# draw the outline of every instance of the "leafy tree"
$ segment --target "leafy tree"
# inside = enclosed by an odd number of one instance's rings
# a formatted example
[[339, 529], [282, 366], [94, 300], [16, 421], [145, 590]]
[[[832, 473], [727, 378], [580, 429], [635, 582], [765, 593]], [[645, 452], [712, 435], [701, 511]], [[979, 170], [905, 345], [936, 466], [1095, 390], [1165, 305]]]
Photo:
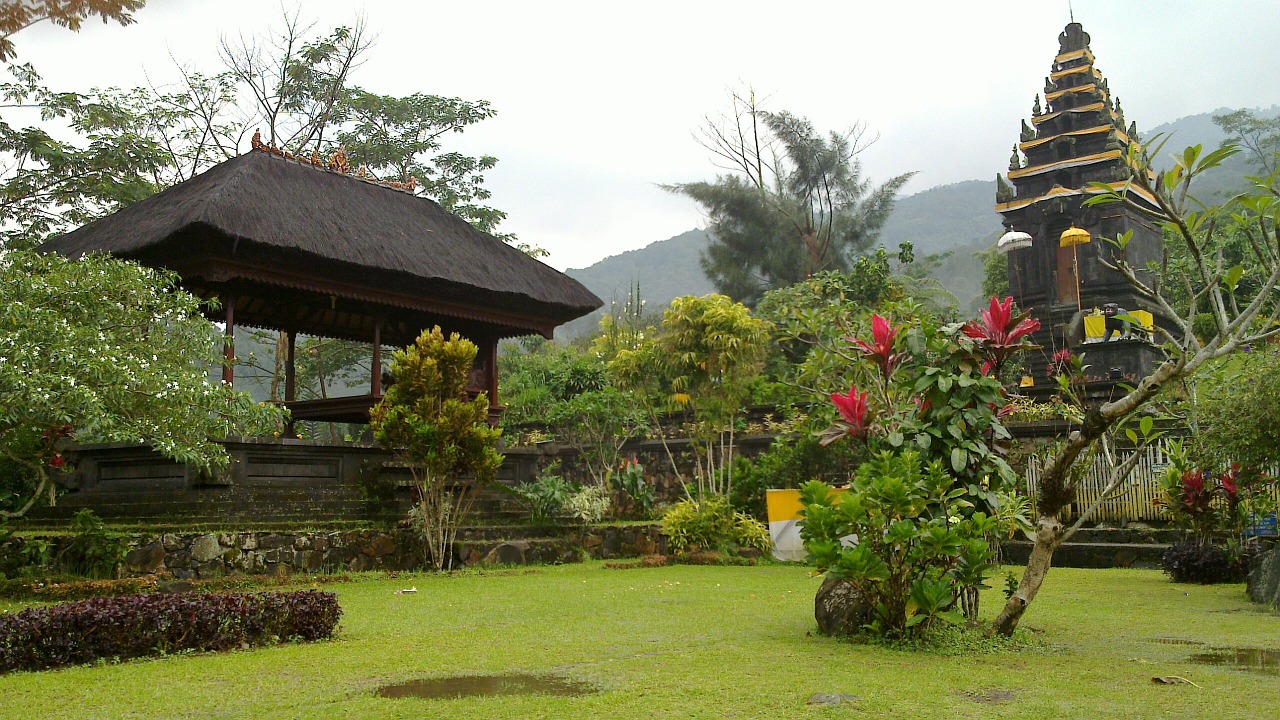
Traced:
[[845, 132], [819, 133], [808, 120], [785, 112], [769, 112], [758, 108], [754, 96], [733, 95], [734, 116], [726, 123], [708, 120], [703, 130], [704, 144], [728, 172], [712, 182], [682, 183], [665, 187], [695, 200], [709, 216], [712, 240], [702, 257], [702, 267], [721, 293], [753, 306], [766, 290], [787, 286], [825, 270], [847, 270], [856, 256], [870, 249], [894, 204], [895, 195], [912, 174], [900, 175], [875, 188], [864, 178], [857, 156], [865, 147], [861, 125]]
[[282, 413], [273, 405], [257, 405], [249, 395], [209, 381], [209, 369], [222, 362], [222, 341], [200, 312], [200, 300], [178, 289], [176, 275], [112, 259], [90, 256], [74, 261], [55, 255], [42, 256], [28, 250], [0, 250], [0, 385], [0, 457], [18, 468], [18, 488], [10, 488], [9, 510], [0, 511], [0, 518], [24, 514], [46, 490], [52, 500], [51, 471], [63, 466], [61, 439], [74, 435], [82, 442], [145, 442], [170, 458], [212, 473], [226, 466], [229, 459], [224, 449], [209, 438], [268, 433], [279, 425]]
[[1187, 403], [1190, 423], [1194, 431], [1191, 440], [1194, 454], [1204, 467], [1227, 468], [1234, 462], [1260, 468], [1271, 467], [1280, 462], [1280, 445], [1276, 441], [1276, 428], [1280, 428], [1280, 403], [1275, 402], [1280, 395], [1280, 347], [1274, 342], [1267, 342], [1226, 359], [1192, 382], [1193, 394]]
[[1279, 167], [1277, 162], [1280, 151], [1280, 116], [1270, 118], [1262, 117], [1253, 111], [1246, 109], [1239, 109], [1231, 112], [1213, 116], [1213, 122], [1230, 135], [1227, 143], [1236, 145], [1249, 152], [1249, 160], [1265, 175], [1274, 174]]
[[[762, 368], [767, 352], [770, 323], [752, 317], [748, 308], [722, 295], [703, 296], [676, 298], [664, 313], [662, 324], [653, 337], [644, 339], [634, 350], [621, 350], [608, 367], [623, 388], [632, 391], [637, 402], [643, 402], [651, 417], [651, 428], [662, 429], [660, 413], [671, 410], [685, 411], [693, 422], [688, 435], [694, 440], [698, 497], [731, 494], [735, 422], [749, 393], [750, 384]], [[679, 473], [674, 457], [668, 458]]]
[[[1111, 240], [1116, 252], [1111, 265], [1144, 297], [1155, 303], [1167, 323], [1158, 330], [1165, 360], [1124, 395], [1089, 409], [1080, 428], [1071, 431], [1044, 469], [1040, 483], [1039, 512], [1033, 549], [1019, 586], [993, 624], [994, 632], [1011, 633], [1038, 592], [1051, 565], [1053, 553], [1080, 524], [1067, 528], [1058, 517], [1073, 501], [1078, 478], [1071, 470], [1097, 443], [1104, 443], [1117, 427], [1159, 396], [1163, 389], [1195, 375], [1214, 361], [1247, 346], [1256, 346], [1280, 332], [1280, 308], [1273, 294], [1280, 277], [1280, 237], [1276, 214], [1280, 213], [1280, 181], [1273, 175], [1256, 183], [1254, 191], [1220, 206], [1205, 207], [1188, 192], [1194, 179], [1240, 150], [1230, 145], [1206, 154], [1199, 145], [1174, 155], [1172, 169], [1155, 174], [1149, 154], [1163, 147], [1161, 142], [1150, 149], [1131, 148], [1128, 163], [1131, 169], [1130, 184], [1146, 191], [1157, 200], [1154, 209], [1128, 195], [1126, 189], [1114, 190], [1101, 183], [1092, 187], [1098, 194], [1089, 204], [1122, 203], [1163, 226], [1167, 243], [1176, 243], [1190, 260], [1181, 268], [1149, 267], [1150, 279], [1144, 280], [1123, 255], [1130, 236], [1124, 235]], [[1222, 254], [1211, 251], [1223, 231], [1240, 232], [1247, 240], [1250, 255], [1261, 271], [1256, 291], [1242, 295], [1238, 285], [1245, 272], [1241, 265], [1228, 266]], [[1098, 503], [1122, 488], [1135, 452], [1114, 473]], [[1175, 284], [1191, 288], [1185, 303], [1173, 301], [1167, 289]], [[1201, 306], [1207, 308], [1208, 323], [1195, 324]]]
[[503, 459], [495, 447], [502, 430], [490, 427], [487, 421], [489, 406], [485, 392], [469, 399], [466, 386], [477, 351], [476, 345], [453, 332], [446, 340], [438, 326], [421, 334], [412, 346], [394, 353], [390, 369], [393, 381], [382, 400], [371, 410], [371, 425], [379, 442], [401, 454], [409, 465], [419, 497], [411, 517], [420, 533], [437, 570], [450, 570], [454, 561], [451, 550], [459, 527], [465, 520], [479, 490], [492, 481]]
[[142, 7], [146, 0], [8, 0], [0, 5], [0, 62], [9, 62], [16, 56], [16, 50], [10, 36], [21, 30], [46, 20], [73, 31], [79, 31], [83, 20], [96, 15], [105, 23], [112, 20], [126, 26], [135, 22], [129, 13]]

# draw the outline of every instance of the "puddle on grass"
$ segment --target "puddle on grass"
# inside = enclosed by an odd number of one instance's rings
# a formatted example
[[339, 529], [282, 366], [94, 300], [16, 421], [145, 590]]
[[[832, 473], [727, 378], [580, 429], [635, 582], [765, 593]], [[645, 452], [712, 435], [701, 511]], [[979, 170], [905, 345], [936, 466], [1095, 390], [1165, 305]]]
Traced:
[[376, 694], [381, 697], [398, 698], [459, 699], [457, 698], [520, 695], [581, 696], [598, 692], [598, 688], [587, 683], [577, 682], [557, 677], [522, 674], [491, 676], [464, 676], [416, 680], [380, 687]]
[[1280, 650], [1253, 648], [1214, 648], [1207, 652], [1194, 654], [1189, 659], [1192, 663], [1216, 666], [1233, 667], [1239, 670], [1267, 675], [1280, 676]]

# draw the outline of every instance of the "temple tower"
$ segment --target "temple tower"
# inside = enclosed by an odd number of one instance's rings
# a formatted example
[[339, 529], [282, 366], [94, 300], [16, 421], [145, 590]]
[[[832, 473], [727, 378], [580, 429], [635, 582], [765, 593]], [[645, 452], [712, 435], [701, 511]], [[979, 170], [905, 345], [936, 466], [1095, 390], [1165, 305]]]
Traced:
[[[1008, 255], [1010, 288], [1019, 307], [1031, 308], [1043, 327], [1034, 339], [1044, 348], [1045, 360], [1063, 347], [1084, 355], [1090, 378], [1103, 382], [1144, 376], [1159, 359], [1158, 350], [1137, 330], [1125, 337], [1113, 332], [1108, 341], [1101, 338], [1102, 314], [1110, 305], [1145, 319], [1156, 313], [1153, 305], [1137, 295], [1120, 274], [1103, 265], [1117, 250], [1103, 239], [1133, 232], [1124, 254], [1136, 268], [1161, 258], [1162, 244], [1160, 230], [1138, 212], [1115, 204], [1087, 207], [1083, 204], [1095, 192], [1089, 185], [1098, 181], [1119, 189], [1130, 176], [1128, 152], [1138, 142], [1135, 124], [1127, 124], [1120, 103], [1095, 65], [1087, 34], [1079, 23], [1071, 22], [1059, 36], [1060, 47], [1045, 82], [1043, 98], [1036, 96], [1030, 126], [1024, 119], [1018, 143], [1014, 147], [1007, 176], [997, 176], [997, 209], [1007, 230], [999, 248]], [[1028, 355], [1027, 367], [1037, 387], [1045, 387], [1045, 363]], [[1139, 201], [1153, 203], [1151, 198], [1130, 190]]]

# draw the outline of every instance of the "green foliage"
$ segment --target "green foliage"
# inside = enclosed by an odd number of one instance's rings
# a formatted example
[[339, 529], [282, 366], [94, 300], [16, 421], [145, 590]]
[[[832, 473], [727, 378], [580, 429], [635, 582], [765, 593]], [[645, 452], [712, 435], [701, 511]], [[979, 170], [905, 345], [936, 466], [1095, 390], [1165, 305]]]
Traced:
[[633, 401], [643, 404], [655, 429], [660, 426], [658, 415], [665, 410], [683, 410], [690, 414], [694, 422], [691, 433], [697, 458], [696, 473], [698, 496], [709, 494], [727, 495], [732, 489], [732, 462], [734, 425], [748, 396], [752, 382], [762, 368], [768, 349], [770, 323], [752, 317], [748, 308], [722, 295], [676, 298], [664, 314], [662, 324], [655, 335], [640, 342], [635, 350], [621, 350], [607, 368], [621, 387], [632, 392]]
[[109, 258], [90, 256], [75, 261], [59, 256], [12, 249], [0, 252], [0, 388], [0, 458], [21, 470], [9, 470], [11, 511], [20, 514], [48, 483], [50, 472], [63, 466], [60, 439], [73, 433], [83, 442], [144, 442], [170, 458], [214, 473], [230, 461], [222, 447], [209, 439], [239, 435], [269, 434], [283, 419], [278, 407], [256, 404], [249, 395], [208, 381], [209, 369], [222, 363], [222, 341], [200, 312], [200, 300], [178, 289], [176, 275]]
[[452, 568], [451, 545], [479, 489], [492, 481], [503, 459], [495, 447], [502, 431], [488, 426], [488, 397], [483, 393], [469, 399], [466, 388], [477, 350], [474, 344], [454, 333], [446, 339], [438, 326], [421, 334], [412, 346], [394, 353], [390, 369], [393, 382], [380, 402], [371, 411], [371, 425], [379, 442], [395, 450], [407, 463], [412, 471], [419, 497], [416, 507], [419, 528], [438, 571]]
[[1185, 531], [1196, 545], [1225, 547], [1232, 556], [1252, 518], [1276, 511], [1273, 495], [1277, 482], [1276, 478], [1265, 474], [1255, 466], [1225, 465], [1216, 470], [1197, 467], [1182, 443], [1169, 443], [1169, 467], [1160, 479], [1162, 496], [1158, 499], [1176, 526]]
[[1241, 146], [1248, 151], [1250, 160], [1260, 171], [1262, 175], [1270, 175], [1277, 170], [1277, 153], [1280, 153], [1280, 117], [1263, 117], [1248, 109], [1238, 109], [1231, 112], [1213, 116], [1213, 122], [1230, 135], [1226, 142]]
[[736, 174], [722, 175], [713, 182], [682, 183], [666, 187], [696, 201], [710, 218], [711, 242], [702, 256], [703, 269], [722, 294], [753, 306], [767, 290], [788, 286], [825, 270], [846, 270], [856, 257], [871, 248], [894, 205], [895, 195], [912, 174], [900, 175], [875, 188], [863, 176], [857, 154], [862, 150], [860, 126], [843, 133], [820, 134], [808, 120], [785, 112], [770, 112], [759, 109], [754, 98], [734, 97], [733, 127], [710, 125], [705, 131], [708, 149], [726, 161]]
[[127, 545], [122, 537], [106, 530], [102, 521], [90, 509], [82, 509], [73, 516], [71, 524], [73, 535], [60, 551], [56, 560], [59, 566], [76, 575], [93, 578], [115, 578], [128, 550]]
[[509, 490], [524, 503], [530, 513], [531, 520], [537, 523], [552, 520], [565, 509], [570, 499], [575, 494], [575, 488], [556, 473], [559, 463], [553, 463], [541, 471], [535, 480], [519, 484], [512, 487], [499, 486]]
[[732, 552], [741, 548], [752, 548], [765, 553], [771, 548], [771, 540], [766, 525], [741, 513], [735, 513], [726, 499], [717, 497], [682, 501], [671, 507], [662, 518], [662, 530], [667, 539], [668, 548], [677, 555], [703, 550]]
[[768, 449], [752, 458], [740, 457], [735, 461], [733, 492], [730, 499], [735, 509], [762, 520], [766, 518], [766, 490], [797, 488], [810, 480], [821, 480], [834, 485], [844, 484], [852, 467], [856, 467], [866, 453], [865, 447], [849, 443], [823, 448], [815, 431], [830, 424], [828, 419], [820, 418], [818, 422], [806, 423], [795, 436], [777, 436]]
[[1009, 283], [1009, 269], [1008, 256], [991, 247], [980, 254], [982, 262], [983, 274], [981, 287], [982, 297], [1006, 297], [1011, 295]]
[[[827, 484], [813, 480], [801, 487], [802, 516], [801, 535], [808, 553], [808, 561], [827, 575], [850, 580], [876, 613], [873, 628], [878, 634], [901, 635], [939, 620], [959, 623], [960, 615], [953, 610], [957, 592], [983, 588], [992, 553], [983, 538], [988, 518], [980, 513], [962, 519], [970, 504], [963, 499], [964, 489], [952, 489], [953, 480], [937, 459], [925, 465], [916, 451], [906, 450], [896, 453], [880, 452], [859, 467], [848, 491], [840, 496]], [[856, 544], [848, 545], [842, 540], [856, 535]]]
[[1280, 403], [1275, 402], [1280, 395], [1280, 346], [1273, 341], [1252, 346], [1251, 351], [1229, 358], [1194, 380], [1194, 403], [1187, 403], [1191, 424], [1197, 429], [1191, 440], [1191, 452], [1203, 465], [1225, 467], [1234, 462], [1253, 466], [1268, 467], [1280, 463], [1280, 443], [1276, 443], [1276, 428], [1280, 426]]
[[611, 506], [611, 500], [609, 490], [603, 486], [595, 485], [586, 485], [579, 488], [569, 496], [563, 507], [566, 512], [583, 524], [593, 524], [602, 521], [609, 513]]
[[655, 490], [646, 475], [644, 467], [634, 457], [621, 464], [610, 476], [610, 485], [614, 490], [622, 495], [626, 504], [626, 508], [617, 508], [621, 511], [625, 509], [630, 511], [626, 514], [636, 519], [647, 519], [652, 514], [655, 497]]

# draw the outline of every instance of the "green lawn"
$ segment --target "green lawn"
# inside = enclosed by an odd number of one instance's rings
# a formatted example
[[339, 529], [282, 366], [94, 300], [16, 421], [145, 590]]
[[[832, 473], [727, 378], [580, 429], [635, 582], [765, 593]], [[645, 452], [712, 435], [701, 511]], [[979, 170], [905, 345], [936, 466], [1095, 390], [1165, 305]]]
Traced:
[[[1212, 717], [1216, 720], [1273, 717], [1280, 704], [1280, 677], [1191, 664], [1187, 658], [1197, 647], [1156, 641], [1182, 638], [1211, 645], [1280, 648], [1280, 616], [1259, 611], [1245, 601], [1241, 586], [1209, 587], [1173, 585], [1155, 571], [1054, 569], [1024, 624], [1034, 628], [1045, 648], [956, 657], [871, 648], [812, 635], [812, 597], [820, 581], [800, 567], [684, 567], [610, 571], [594, 564], [443, 577], [422, 575], [335, 585], [345, 611], [339, 640], [224, 654], [193, 655], [0, 677], [0, 717], [11, 718], [645, 718], [952, 717], [1135, 718]], [[597, 685], [601, 692], [581, 697], [526, 696], [436, 700], [378, 698], [374, 689], [413, 678], [512, 673], [552, 674]], [[855, 695], [857, 702], [836, 707], [808, 706], [805, 701], [819, 692]], [[1185, 676], [1201, 687], [1153, 685], [1156, 676]], [[1001, 596], [994, 590], [983, 598], [985, 615], [992, 615]], [[1008, 691], [1000, 702], [981, 702], [972, 696], [989, 691]], [[417, 594], [396, 596], [395, 589], [417, 586]]]

